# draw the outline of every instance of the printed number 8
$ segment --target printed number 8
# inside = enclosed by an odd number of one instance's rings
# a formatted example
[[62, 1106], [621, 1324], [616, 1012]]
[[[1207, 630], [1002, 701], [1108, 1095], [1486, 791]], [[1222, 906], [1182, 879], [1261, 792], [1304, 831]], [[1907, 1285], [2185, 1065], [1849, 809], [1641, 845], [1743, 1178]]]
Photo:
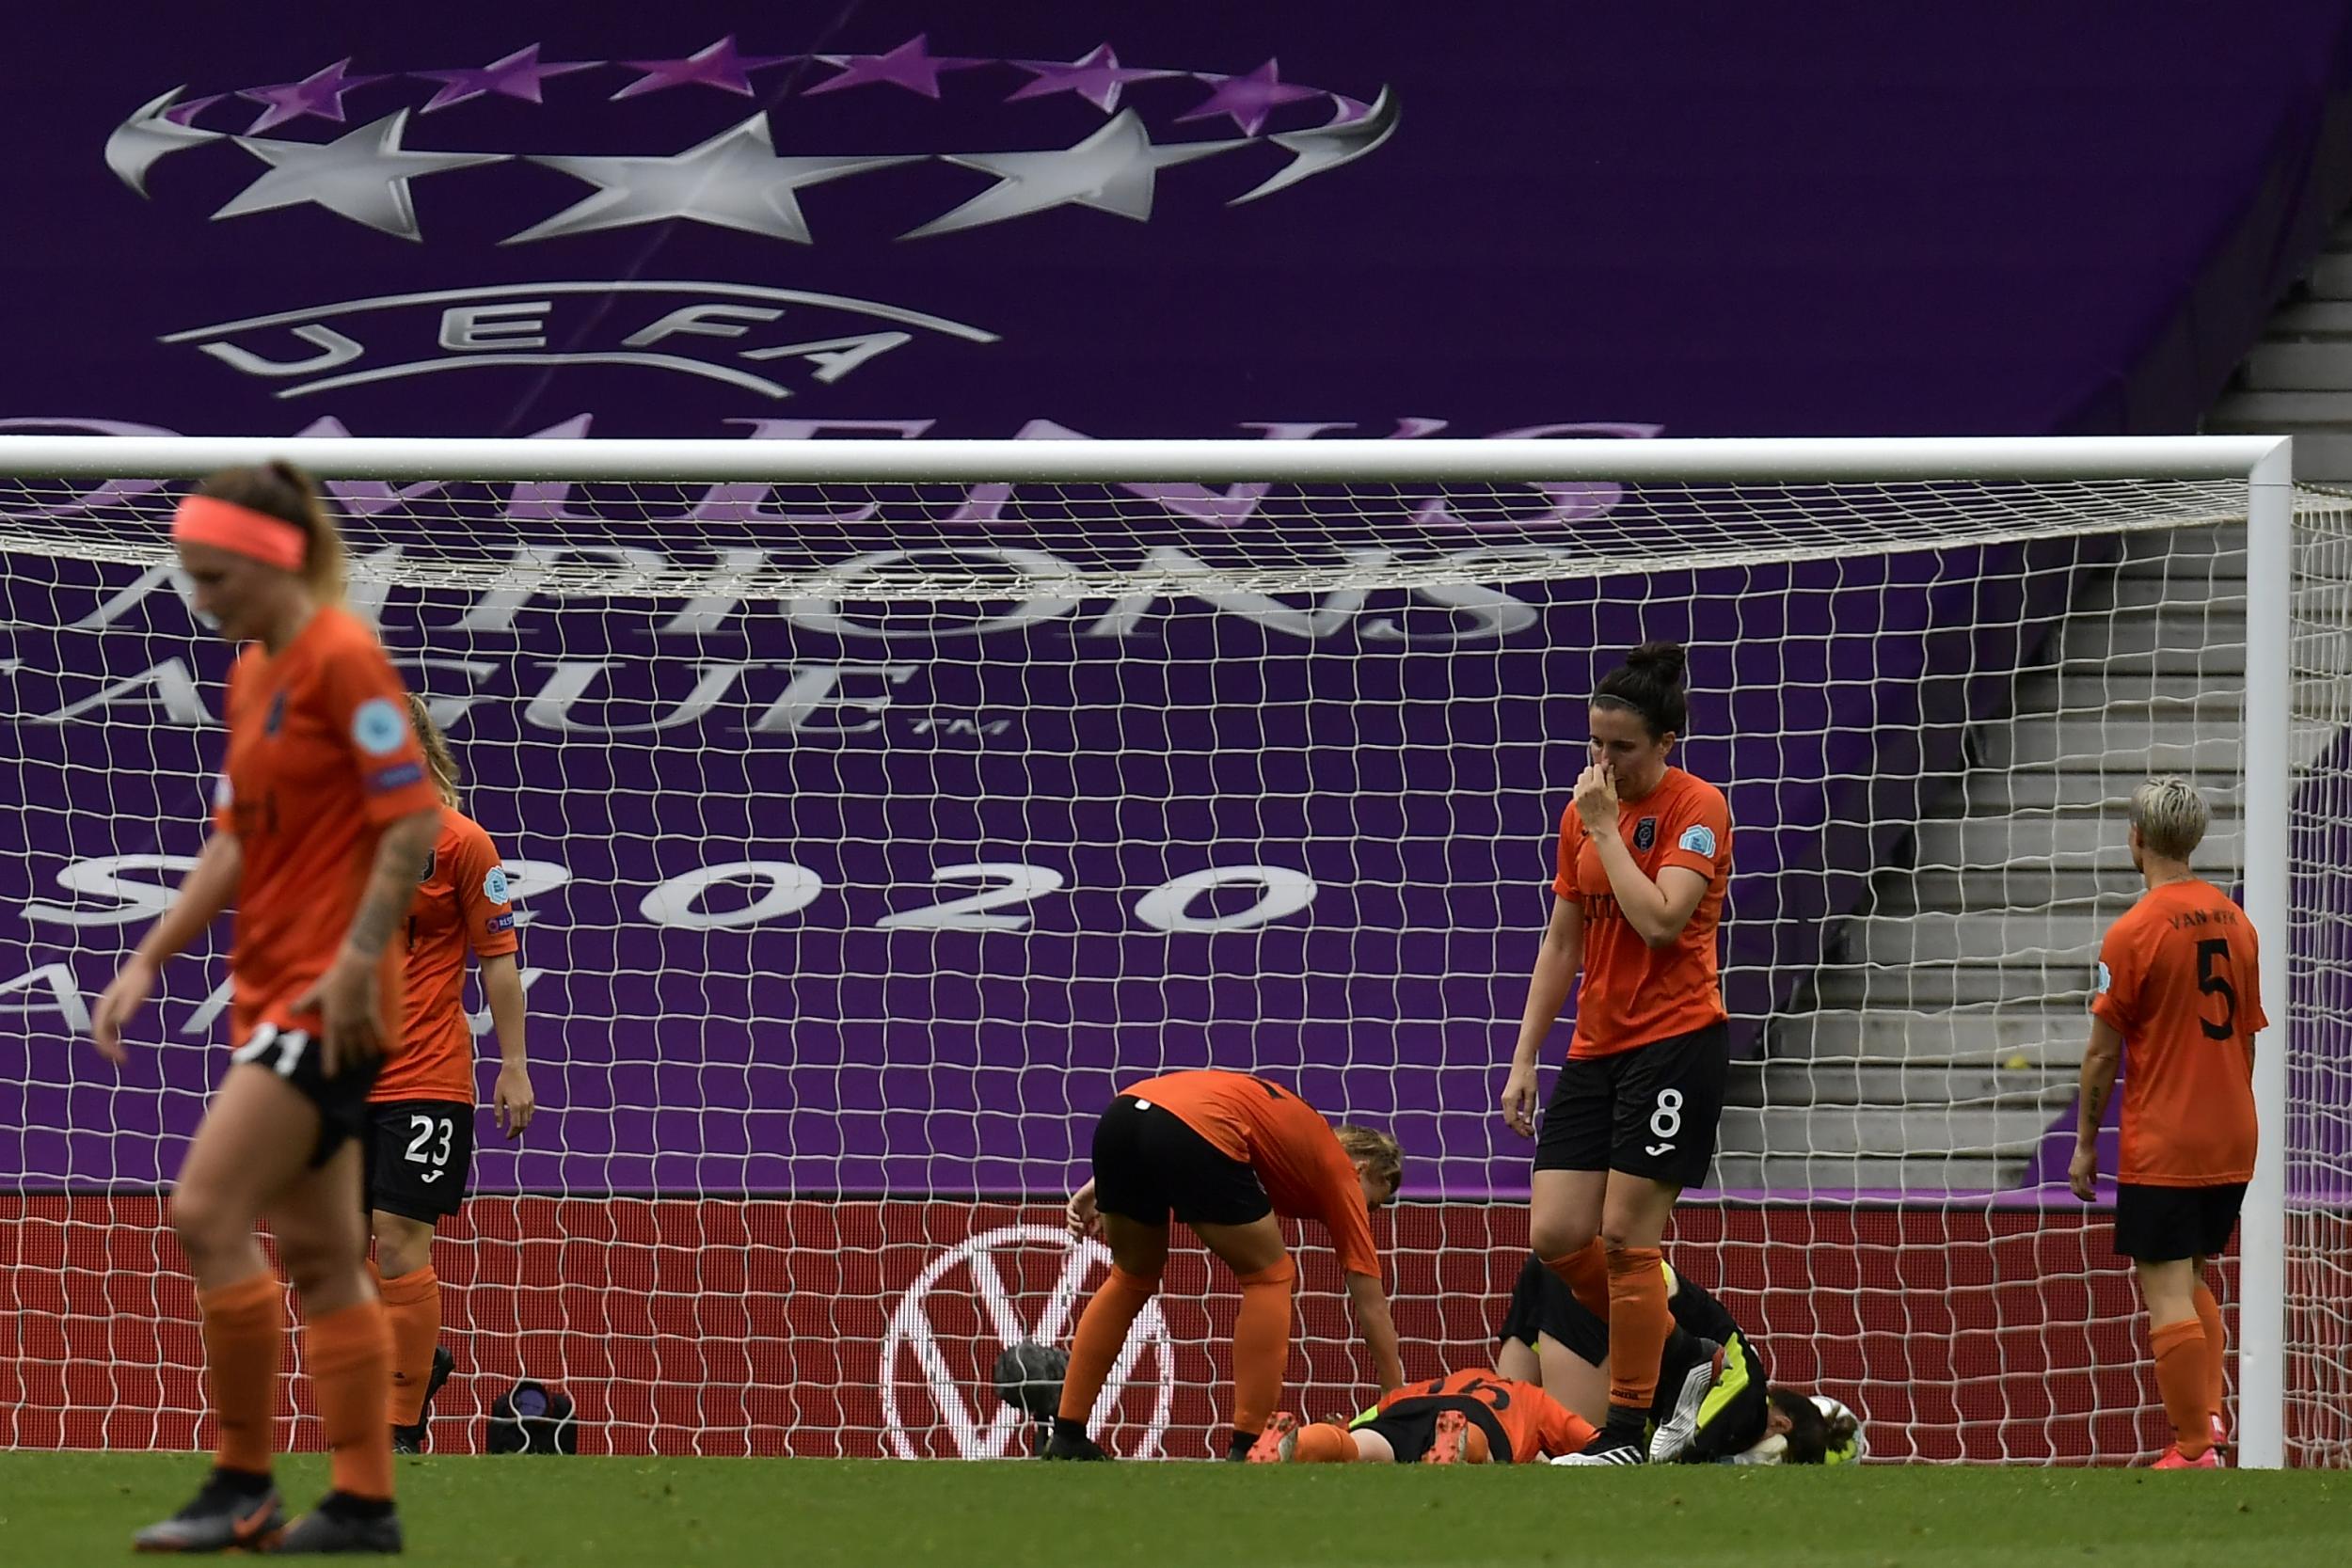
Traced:
[[1685, 1100], [1680, 1090], [1670, 1087], [1660, 1091], [1657, 1100], [1657, 1107], [1649, 1120], [1649, 1126], [1653, 1135], [1661, 1139], [1671, 1139], [1678, 1133], [1681, 1124], [1681, 1110]]

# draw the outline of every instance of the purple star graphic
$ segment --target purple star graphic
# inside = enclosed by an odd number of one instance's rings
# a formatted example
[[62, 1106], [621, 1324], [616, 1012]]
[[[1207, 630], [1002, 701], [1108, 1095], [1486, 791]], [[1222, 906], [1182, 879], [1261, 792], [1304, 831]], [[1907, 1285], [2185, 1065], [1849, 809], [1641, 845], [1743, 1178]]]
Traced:
[[1197, 108], [1176, 118], [1180, 122], [1223, 116], [1230, 117], [1245, 135], [1257, 135], [1274, 108], [1286, 103], [1326, 95], [1320, 89], [1285, 83], [1279, 80], [1279, 61], [1270, 59], [1255, 71], [1240, 76], [1201, 76], [1217, 84], [1211, 96]]
[[235, 95], [266, 105], [262, 113], [245, 133], [251, 136], [300, 117], [312, 116], [344, 123], [342, 96], [361, 87], [390, 79], [385, 75], [348, 76], [345, 72], [352, 60], [348, 56], [300, 81], [241, 90]]
[[229, 96], [228, 94], [214, 94], [183, 103], [165, 111], [160, 118], [167, 121], [183, 126], [193, 126], [195, 120], [206, 108]]
[[612, 94], [613, 101], [686, 85], [701, 85], [746, 97], [754, 96], [748, 73], [801, 57], [796, 55], [759, 56], [739, 54], [731, 34], [683, 59], [651, 60], [628, 60], [618, 63], [648, 73]]
[[966, 69], [995, 63], [988, 59], [933, 55], [927, 51], [928, 34], [921, 34], [883, 55], [819, 55], [826, 62], [842, 68], [839, 74], [807, 89], [805, 96], [813, 96], [868, 83], [890, 83], [935, 100], [941, 96], [938, 75], [945, 71]]
[[1079, 60], [1065, 62], [1017, 60], [1007, 62], [1032, 73], [1035, 79], [1010, 93], [1008, 102], [1035, 98], [1060, 92], [1076, 92], [1106, 114], [1116, 112], [1124, 83], [1175, 76], [1184, 72], [1120, 67], [1111, 46], [1105, 42]]
[[542, 103], [541, 83], [548, 78], [588, 69], [603, 62], [560, 62], [542, 64], [538, 57], [539, 44], [533, 43], [483, 68], [411, 71], [409, 75], [443, 83], [421, 112], [427, 113], [493, 92], [536, 104]]

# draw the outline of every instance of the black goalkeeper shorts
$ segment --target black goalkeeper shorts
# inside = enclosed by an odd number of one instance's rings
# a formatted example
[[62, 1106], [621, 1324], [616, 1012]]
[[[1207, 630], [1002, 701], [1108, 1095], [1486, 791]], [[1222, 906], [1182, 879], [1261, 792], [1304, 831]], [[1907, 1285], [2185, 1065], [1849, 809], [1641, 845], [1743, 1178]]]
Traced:
[[1122, 1094], [1099, 1118], [1091, 1148], [1097, 1209], [1155, 1227], [1167, 1227], [1171, 1212], [1180, 1222], [1233, 1226], [1251, 1224], [1272, 1212], [1272, 1203], [1251, 1165], [1227, 1154], [1168, 1109]]

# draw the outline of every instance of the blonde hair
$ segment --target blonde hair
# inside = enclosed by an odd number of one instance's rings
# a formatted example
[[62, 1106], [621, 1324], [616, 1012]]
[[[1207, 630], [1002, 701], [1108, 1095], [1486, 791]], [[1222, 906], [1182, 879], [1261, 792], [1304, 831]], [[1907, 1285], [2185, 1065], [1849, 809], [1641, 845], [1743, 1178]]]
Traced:
[[301, 575], [317, 603], [340, 606], [345, 598], [346, 551], [337, 525], [319, 500], [316, 486], [304, 471], [279, 459], [262, 466], [223, 469], [209, 476], [198, 485], [197, 493], [231, 503], [303, 529], [308, 542]]
[[1392, 1193], [1401, 1185], [1402, 1161], [1400, 1146], [1392, 1135], [1383, 1132], [1353, 1125], [1342, 1125], [1333, 1130], [1341, 1147], [1352, 1161], [1364, 1160], [1371, 1174], [1384, 1180]]
[[462, 773], [445, 736], [432, 718], [427, 705], [418, 693], [410, 692], [406, 697], [411, 722], [425, 756], [428, 768], [444, 803], [453, 809], [459, 805], [458, 786], [462, 781]]
[[2144, 851], [2164, 859], [2185, 863], [2206, 833], [2210, 810], [2199, 791], [2180, 774], [2152, 777], [2134, 790], [2129, 806], [2129, 822], [2138, 832]]

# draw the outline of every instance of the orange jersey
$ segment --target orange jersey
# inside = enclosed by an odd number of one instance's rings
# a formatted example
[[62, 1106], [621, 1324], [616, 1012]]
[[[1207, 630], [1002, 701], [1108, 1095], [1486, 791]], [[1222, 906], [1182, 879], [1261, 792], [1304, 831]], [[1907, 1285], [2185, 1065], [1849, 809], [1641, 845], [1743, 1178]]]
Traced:
[[1563, 816], [1553, 890], [1560, 898], [1576, 897], [1583, 916], [1581, 981], [1571, 1057], [1603, 1056], [1702, 1028], [1727, 1017], [1720, 982], [1716, 935], [1733, 854], [1727, 803], [1719, 789], [1670, 766], [1659, 785], [1640, 800], [1620, 802], [1619, 832], [1639, 869], [1654, 882], [1667, 867], [1682, 867], [1708, 878], [1707, 889], [1678, 938], [1663, 948], [1652, 949], [1621, 912], [1599, 852], [1572, 804]]
[[1375, 1412], [1383, 1415], [1414, 1402], [1437, 1399], [1477, 1402], [1492, 1413], [1489, 1433], [1498, 1426], [1508, 1440], [1508, 1452], [1491, 1456], [1497, 1462], [1529, 1463], [1544, 1457], [1578, 1451], [1594, 1438], [1595, 1428], [1567, 1410], [1539, 1386], [1507, 1379], [1488, 1369], [1476, 1368], [1406, 1386], [1382, 1397]]
[[2268, 1024], [2261, 1002], [2257, 934], [2243, 911], [2214, 885], [2197, 879], [2153, 888], [2110, 927], [2102, 944], [2092, 1012], [2124, 1037], [2119, 1181], [2157, 1186], [2218, 1185], [2250, 1180], [2259, 1131], [2251, 1089], [2254, 1035]]
[[441, 1101], [470, 1102], [473, 1098], [471, 1038], [462, 1004], [467, 952], [485, 958], [515, 953], [518, 945], [505, 875], [485, 832], [461, 813], [446, 806], [441, 811], [440, 831], [405, 926], [406, 970], [404, 998], [405, 1052], [382, 1071], [371, 1094], [371, 1101]]
[[1189, 1070], [1138, 1083], [1121, 1093], [1168, 1110], [1228, 1156], [1251, 1165], [1278, 1215], [1317, 1220], [1325, 1227], [1344, 1271], [1379, 1278], [1380, 1266], [1359, 1177], [1330, 1126], [1296, 1095], [1266, 1081], [1237, 1073], [1216, 1070]]
[[[327, 971], [358, 911], [384, 823], [437, 806], [438, 800], [407, 718], [404, 689], [372, 630], [341, 608], [324, 607], [277, 656], [250, 644], [231, 670], [227, 697], [229, 744], [213, 812], [216, 827], [240, 841], [242, 866], [230, 958], [233, 1035], [241, 1041], [262, 1022], [306, 1031], [321, 1026], [317, 1009], [296, 1013], [291, 1005]], [[401, 956], [398, 942], [387, 942], [381, 976], [387, 1042], [397, 1041]]]

